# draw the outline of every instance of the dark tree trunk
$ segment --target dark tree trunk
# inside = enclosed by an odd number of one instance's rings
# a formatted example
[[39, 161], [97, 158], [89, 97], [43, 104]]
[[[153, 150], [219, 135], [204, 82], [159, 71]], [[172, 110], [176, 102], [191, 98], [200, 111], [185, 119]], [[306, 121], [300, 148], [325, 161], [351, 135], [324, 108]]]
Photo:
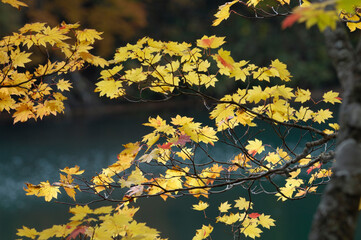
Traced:
[[361, 56], [361, 39], [358, 47], [353, 47], [344, 26], [340, 23], [335, 31], [327, 30], [325, 32], [326, 44], [331, 58], [335, 67], [338, 77], [343, 89], [343, 99], [339, 118], [340, 128], [337, 139], [336, 156], [336, 160], [333, 167], [333, 176], [326, 188], [314, 218], [311, 231], [309, 237], [310, 240], [334, 240], [338, 239], [347, 240], [354, 239], [355, 228], [357, 224], [358, 209], [361, 195], [361, 64], [360, 60]]

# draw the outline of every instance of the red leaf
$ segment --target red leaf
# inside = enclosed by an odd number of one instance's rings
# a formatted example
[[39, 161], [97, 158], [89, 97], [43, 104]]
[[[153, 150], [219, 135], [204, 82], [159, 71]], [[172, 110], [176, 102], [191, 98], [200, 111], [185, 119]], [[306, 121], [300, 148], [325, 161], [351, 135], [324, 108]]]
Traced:
[[177, 142], [173, 143], [176, 145], [179, 145], [184, 146], [187, 142], [191, 142], [190, 136], [183, 134], [179, 136]]
[[284, 29], [288, 27], [291, 27], [301, 16], [301, 15], [297, 13], [293, 13], [295, 14], [292, 14], [286, 17], [282, 23], [282, 29]]
[[252, 213], [247, 215], [249, 216], [249, 217], [253, 219], [256, 218], [262, 214], [256, 213]]
[[314, 165], [313, 167], [312, 165], [311, 167], [307, 169], [307, 174], [310, 174], [313, 169], [315, 169]]
[[167, 143], [165, 143], [161, 145], [158, 145], [159, 148], [166, 149], [171, 149], [171, 145], [174, 143], [169, 142]]

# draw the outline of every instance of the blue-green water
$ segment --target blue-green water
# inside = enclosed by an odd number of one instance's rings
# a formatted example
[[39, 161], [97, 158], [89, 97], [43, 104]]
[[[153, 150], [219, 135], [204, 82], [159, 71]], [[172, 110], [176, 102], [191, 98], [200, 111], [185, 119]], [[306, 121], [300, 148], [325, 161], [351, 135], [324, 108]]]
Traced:
[[[46, 120], [41, 122], [12, 125], [12, 123], [1, 123], [0, 128], [0, 240], [15, 239], [16, 229], [23, 226], [34, 227], [39, 230], [57, 224], [62, 224], [68, 219], [67, 206], [54, 203], [45, 203], [42, 199], [31, 196], [26, 196], [23, 190], [24, 182], [37, 183], [46, 180], [57, 180], [60, 168], [67, 166], [79, 165], [89, 173], [99, 172], [101, 168], [110, 164], [116, 160], [116, 156], [122, 149], [122, 144], [139, 140], [141, 136], [147, 133], [150, 129], [141, 125], [147, 121], [149, 115], [156, 116], [157, 114], [169, 116], [175, 115], [167, 113], [131, 113], [115, 113], [94, 117], [60, 118], [53, 121]], [[189, 197], [174, 200], [170, 199], [165, 202], [159, 198], [145, 199], [137, 202], [143, 206], [136, 216], [139, 221], [143, 221], [162, 232], [162, 236], [173, 240], [190, 239], [194, 236], [196, 229], [201, 228], [202, 224], [209, 224], [204, 218], [202, 213], [196, 212], [191, 209], [191, 205], [199, 201], [193, 198]], [[301, 240], [306, 239], [309, 230], [313, 215], [319, 200], [319, 196], [311, 196], [304, 200], [289, 202], [277, 202], [275, 197], [262, 194], [253, 197], [256, 211], [271, 215], [276, 221], [277, 226], [265, 231], [260, 239], [273, 240], [271, 239], [284, 240], [288, 239]], [[241, 196], [248, 197], [243, 189], [235, 189], [223, 195], [217, 195], [211, 196], [209, 202], [216, 208], [225, 198], [231, 202]], [[233, 239], [229, 228], [225, 228], [216, 226], [212, 239]], [[205, 116], [198, 116], [199, 113], [189, 112], [183, 114], [194, 117], [200, 122]], [[215, 150], [215, 155], [227, 157], [223, 149]], [[208, 217], [216, 217], [217, 211], [209, 211]], [[356, 239], [361, 239], [359, 232]]]

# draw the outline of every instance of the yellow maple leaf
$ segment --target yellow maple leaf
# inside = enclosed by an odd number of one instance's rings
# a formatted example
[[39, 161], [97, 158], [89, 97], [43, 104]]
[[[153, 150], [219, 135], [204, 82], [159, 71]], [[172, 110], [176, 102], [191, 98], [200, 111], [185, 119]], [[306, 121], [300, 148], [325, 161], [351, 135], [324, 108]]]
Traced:
[[294, 101], [296, 102], [300, 102], [303, 103], [307, 101], [311, 98], [311, 93], [308, 89], [306, 90], [298, 88], [296, 94], [295, 93], [296, 97]]
[[201, 211], [202, 211], [209, 207], [209, 204], [200, 200], [198, 204], [196, 204], [192, 205], [194, 210]]
[[253, 207], [253, 203], [250, 202], [245, 199], [246, 198], [240, 197], [239, 199], [235, 200], [236, 203], [234, 207], [238, 208], [240, 210], [246, 209], [244, 210], [252, 209]]
[[96, 30], [92, 29], [86, 29], [82, 30], [77, 30], [76, 33], [77, 39], [81, 42], [83, 41], [90, 42], [92, 45], [95, 41], [95, 39], [101, 40], [102, 38], [99, 36], [103, 33], [101, 32], [97, 32]]
[[30, 60], [29, 58], [31, 54], [32, 53], [22, 52], [19, 50], [21, 49], [18, 49], [14, 51], [11, 51], [10, 57], [14, 68], [19, 67], [25, 67], [25, 63], [31, 62], [31, 58]]
[[205, 35], [202, 38], [197, 40], [197, 46], [203, 48], [217, 48], [219, 47], [225, 43], [224, 38], [226, 37], [217, 37], [214, 35], [213, 35], [210, 37], [209, 37]]
[[262, 214], [257, 218], [259, 219], [258, 223], [264, 227], [268, 229], [270, 229], [271, 226], [275, 226], [274, 221], [275, 223], [275, 220], [271, 218], [270, 219], [270, 215], [266, 215]]
[[338, 98], [339, 93], [335, 92], [333, 92], [332, 90], [328, 92], [323, 95], [323, 101], [326, 102], [330, 102], [332, 104], [337, 103], [341, 103], [341, 99], [342, 100], [339, 96]]
[[147, 75], [145, 74], [144, 73], [142, 67], [138, 67], [140, 68], [136, 68], [129, 70], [125, 71], [125, 73], [126, 73], [124, 77], [129, 81], [133, 83], [138, 83], [147, 79]]
[[57, 194], [60, 193], [59, 187], [51, 185], [48, 181], [44, 182], [41, 182], [40, 184], [40, 188], [39, 192], [37, 196], [41, 196], [45, 197], [45, 201], [49, 202], [53, 198], [57, 198]]
[[219, 5], [218, 12], [214, 15], [216, 18], [213, 22], [212, 26], [216, 26], [220, 24], [223, 20], [228, 19], [228, 18], [230, 14], [230, 7], [239, 1], [237, 0], [235, 0], [231, 2], [226, 2], [226, 3], [220, 6]]
[[291, 76], [289, 71], [287, 69], [287, 65], [281, 62], [277, 59], [271, 62], [271, 67], [277, 70], [277, 76], [282, 80], [288, 82], [292, 76]]
[[20, 103], [16, 106], [15, 111], [13, 115], [14, 119], [14, 124], [17, 122], [24, 122], [28, 120], [28, 119], [35, 118], [35, 114], [33, 112], [33, 104], [32, 102], [29, 102], [25, 103]]
[[120, 179], [119, 182], [121, 185], [121, 187], [131, 187], [133, 185], [138, 185], [143, 183], [147, 181], [147, 180], [143, 175], [143, 173], [138, 169], [140, 168], [136, 168], [128, 177], [127, 180], [123, 179]]
[[10, 94], [0, 92], [0, 112], [4, 110], [8, 111], [9, 113], [10, 109], [16, 108], [15, 107], [16, 102], [13, 98], [12, 99]]
[[33, 239], [35, 239], [39, 234], [40, 233], [35, 230], [37, 229], [31, 228], [31, 229], [24, 226], [23, 227], [22, 229], [17, 229], [17, 233], [16, 234], [17, 236], [26, 237]]
[[34, 23], [28, 23], [26, 24], [21, 28], [18, 30], [22, 33], [31, 32], [41, 32], [44, 28], [46, 24], [44, 23], [36, 22]]
[[276, 164], [281, 163], [280, 161], [280, 157], [278, 153], [273, 152], [269, 152], [267, 156], [266, 155], [265, 160], [269, 162], [269, 163]]
[[241, 228], [241, 232], [247, 237], [247, 236], [253, 239], [257, 238], [255, 237], [260, 237], [260, 233], [262, 233], [262, 230], [257, 227], [257, 225], [253, 224], [249, 224], [248, 226]]
[[270, 95], [259, 86], [254, 86], [253, 89], [249, 89], [246, 96], [247, 96], [247, 100], [248, 102], [252, 102], [257, 103], [262, 100], [266, 100], [269, 96]]
[[310, 107], [306, 107], [300, 106], [302, 107], [298, 110], [300, 111], [295, 111], [295, 115], [297, 119], [297, 120], [301, 120], [305, 122], [311, 119], [312, 119], [313, 111], [308, 108]]
[[252, 140], [248, 141], [248, 145], [245, 147], [248, 151], [249, 154], [253, 156], [257, 154], [258, 153], [262, 153], [265, 149], [261, 140], [255, 139], [256, 140]]
[[227, 212], [229, 212], [227, 211], [231, 208], [231, 204], [227, 203], [229, 202], [228, 201], [221, 203], [221, 204], [218, 209], [219, 209], [220, 212], [225, 212], [223, 213]]
[[113, 80], [115, 79], [109, 79], [107, 80], [103, 80], [96, 83], [97, 89], [96, 87], [95, 92], [99, 92], [100, 97], [101, 96], [105, 96], [104, 95], [112, 99], [112, 98], [116, 98], [121, 96], [125, 94], [122, 84], [122, 82], [118, 81]]
[[67, 80], [62, 79], [60, 80], [59, 80], [57, 84], [56, 83], [58, 89], [61, 91], [69, 91], [70, 89], [71, 87], [72, 89], [71, 83]]
[[316, 122], [320, 123], [324, 123], [326, 119], [332, 118], [332, 112], [327, 109], [326, 110], [322, 109], [317, 112], [315, 113], [314, 114], [313, 120]]
[[230, 51], [223, 50], [223, 48], [222, 48], [218, 50], [218, 54], [213, 55], [213, 58], [216, 60], [218, 68], [220, 69], [219, 73], [229, 76], [230, 74], [230, 70], [231, 72], [234, 68], [234, 66], [233, 66], [235, 62], [231, 56], [230, 55]]
[[81, 175], [84, 171], [85, 170], [80, 170], [80, 167], [76, 165], [77, 166], [75, 166], [71, 168], [67, 167], [63, 169], [60, 170], [60, 171], [68, 174], [69, 175]]
[[248, 61], [241, 60], [243, 61], [236, 62], [233, 64], [233, 68], [230, 72], [230, 77], [235, 77], [235, 80], [242, 80], [243, 82], [245, 81], [247, 76], [250, 74], [247, 68], [243, 66], [245, 66], [248, 62]]

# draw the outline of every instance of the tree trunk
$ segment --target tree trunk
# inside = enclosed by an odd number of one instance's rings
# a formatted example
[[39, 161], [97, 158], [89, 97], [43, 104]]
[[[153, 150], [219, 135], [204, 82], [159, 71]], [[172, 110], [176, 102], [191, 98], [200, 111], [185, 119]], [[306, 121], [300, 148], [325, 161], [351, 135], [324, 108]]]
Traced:
[[328, 30], [325, 31], [326, 44], [331, 58], [335, 67], [339, 80], [343, 88], [343, 98], [339, 118], [340, 128], [337, 139], [336, 154], [336, 160], [333, 167], [333, 176], [326, 188], [314, 218], [309, 238], [311, 240], [334, 240], [338, 239], [347, 240], [354, 238], [355, 228], [357, 224], [358, 209], [361, 195], [361, 61], [361, 39], [358, 47], [353, 47], [344, 26], [340, 23], [334, 31]]

